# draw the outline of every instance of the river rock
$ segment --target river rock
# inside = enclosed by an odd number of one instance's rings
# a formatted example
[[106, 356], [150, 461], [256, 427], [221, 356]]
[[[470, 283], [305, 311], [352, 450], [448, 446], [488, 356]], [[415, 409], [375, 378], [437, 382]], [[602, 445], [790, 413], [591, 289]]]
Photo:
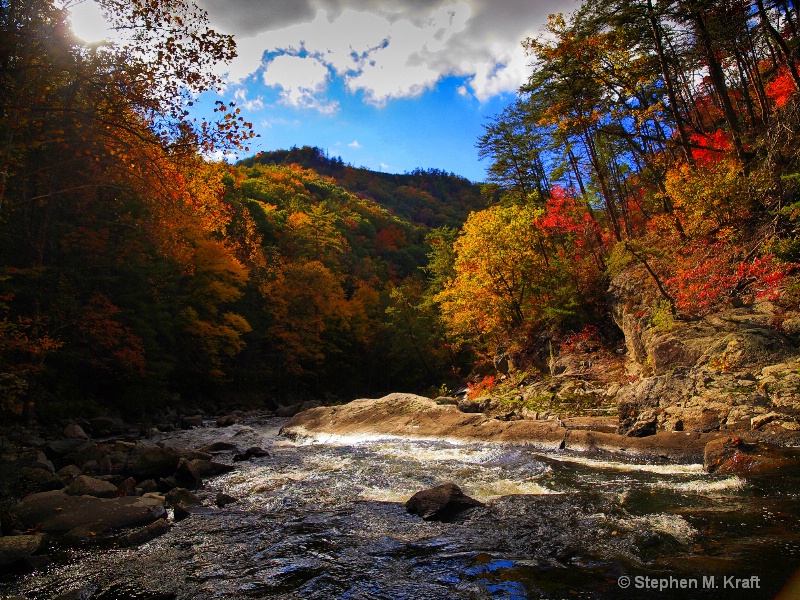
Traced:
[[222, 428], [231, 426], [235, 424], [242, 423], [244, 420], [244, 413], [235, 412], [221, 417], [216, 420], [216, 426]]
[[487, 398], [471, 399], [463, 398], [458, 401], [457, 406], [458, 410], [464, 413], [481, 413], [488, 409], [490, 404], [491, 400]]
[[84, 467], [93, 461], [97, 465], [109, 451], [105, 446], [101, 446], [94, 442], [90, 441], [86, 441], [74, 449], [67, 457], [79, 466]]
[[80, 525], [66, 532], [63, 536], [64, 541], [71, 544], [83, 544], [90, 542], [98, 541], [104, 538], [111, 528], [108, 524], [101, 521], [95, 521], [93, 522]]
[[406, 502], [405, 507], [408, 512], [420, 516], [425, 520], [448, 521], [464, 510], [478, 506], [484, 506], [482, 503], [464, 494], [456, 484], [450, 482], [425, 490], [416, 493]]
[[65, 428], [63, 434], [69, 439], [76, 439], [87, 440], [89, 436], [86, 433], [81, 426], [75, 423], [69, 423]]
[[77, 465], [71, 464], [60, 468], [57, 474], [58, 474], [67, 485], [68, 485], [77, 477], [83, 474], [82, 470]]
[[238, 450], [237, 444], [231, 442], [223, 441], [219, 441], [200, 447], [202, 448], [197, 449], [202, 452], [212, 453], [213, 454], [218, 453]]
[[202, 427], [204, 423], [204, 419], [202, 415], [194, 415], [192, 416], [184, 416], [181, 420], [182, 427], [185, 429], [189, 429], [193, 428]]
[[75, 439], [74, 440], [67, 439], [63, 440], [52, 440], [47, 443], [44, 451], [47, 457], [60, 467], [77, 462], [74, 458], [74, 454], [77, 449], [85, 443], [85, 440]]
[[269, 456], [270, 453], [258, 446], [252, 446], [247, 449], [244, 453], [238, 453], [233, 456], [234, 462], [246, 461], [253, 457], [264, 457]]
[[11, 536], [0, 537], [0, 566], [7, 566], [31, 556], [37, 552], [41, 547], [44, 535], [40, 534]]
[[201, 478], [212, 477], [228, 473], [234, 470], [235, 466], [211, 460], [199, 459], [195, 459], [190, 461], [191, 466]]
[[298, 403], [297, 404], [287, 405], [283, 405], [279, 406], [275, 413], [279, 417], [292, 417], [301, 412], [302, 408], [302, 404]]
[[101, 498], [111, 498], [117, 495], [118, 487], [106, 481], [85, 475], [80, 475], [73, 480], [65, 490], [66, 495], [79, 496], [86, 495]]
[[433, 401], [438, 405], [458, 405], [458, 399], [454, 397], [448, 396], [437, 396]]
[[138, 546], [150, 541], [168, 532], [172, 525], [163, 518], [143, 527], [127, 533], [118, 539], [119, 545], [125, 547]]
[[55, 472], [55, 468], [53, 464], [41, 450], [32, 450], [23, 453], [19, 456], [16, 462], [18, 467], [26, 467], [45, 470], [51, 473]]
[[216, 497], [215, 500], [216, 505], [220, 508], [222, 508], [230, 504], [235, 503], [239, 500], [238, 499], [228, 494], [223, 492], [219, 492]]
[[96, 417], [89, 420], [91, 430], [94, 437], [101, 437], [124, 432], [127, 428], [125, 424], [121, 419], [104, 416]]
[[174, 474], [181, 457], [178, 451], [171, 447], [139, 443], [131, 454], [130, 463], [130, 470], [134, 476], [141, 479], [166, 477]]
[[157, 482], [153, 479], [147, 479], [139, 483], [138, 488], [141, 489], [143, 494], [152, 493], [157, 493], [159, 489]]
[[106, 525], [114, 529], [145, 525], [166, 515], [163, 502], [153, 498], [142, 497], [138, 498], [130, 497], [102, 499], [89, 496], [71, 496], [59, 491], [51, 491], [32, 495], [25, 498], [13, 509], [14, 514], [26, 528], [37, 528], [44, 533], [64, 533], [82, 525], [97, 523]]
[[191, 461], [182, 457], [180, 459], [174, 475], [174, 480], [180, 485], [185, 486], [191, 489], [196, 490], [202, 487], [202, 478], [196, 463], [198, 461]]
[[178, 487], [171, 490], [165, 495], [167, 505], [173, 508], [176, 520], [181, 520], [189, 516], [191, 508], [200, 504], [200, 499], [188, 489]]
[[58, 490], [64, 488], [64, 482], [58, 475], [47, 470], [27, 467], [18, 468], [18, 491], [25, 494], [43, 492], [53, 490]]
[[770, 412], [765, 414], [759, 415], [755, 417], [752, 417], [750, 421], [751, 429], [755, 430], [760, 428], [765, 425], [776, 420], [783, 418], [783, 415], [776, 412]]

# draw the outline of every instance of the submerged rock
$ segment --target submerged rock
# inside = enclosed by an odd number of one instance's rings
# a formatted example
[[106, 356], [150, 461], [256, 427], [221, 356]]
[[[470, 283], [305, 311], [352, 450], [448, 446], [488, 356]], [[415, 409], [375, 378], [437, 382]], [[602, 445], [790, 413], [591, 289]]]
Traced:
[[408, 512], [419, 516], [426, 520], [446, 521], [454, 517], [459, 513], [470, 508], [483, 505], [484, 504], [468, 496], [454, 483], [450, 482], [425, 490], [416, 493], [406, 502], [405, 507]]
[[776, 472], [789, 469], [796, 470], [800, 465], [800, 455], [795, 451], [763, 443], [750, 443], [738, 437], [733, 436], [721, 438], [710, 442], [705, 446], [704, 461], [704, 467], [708, 472], [725, 473], [743, 475], [756, 475]]
[[146, 526], [130, 532], [120, 537], [118, 540], [119, 545], [126, 547], [140, 545], [150, 541], [168, 532], [172, 525], [162, 518]]

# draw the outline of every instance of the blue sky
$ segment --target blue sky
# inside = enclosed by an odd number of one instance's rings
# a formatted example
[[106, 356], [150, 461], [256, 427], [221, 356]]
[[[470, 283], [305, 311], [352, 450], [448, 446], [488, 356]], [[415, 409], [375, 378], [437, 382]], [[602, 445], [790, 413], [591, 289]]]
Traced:
[[[212, 27], [235, 36], [239, 55], [231, 64], [218, 66], [228, 82], [222, 96], [208, 93], [200, 98], [198, 112], [206, 111], [216, 100], [235, 101], [261, 136], [252, 147], [254, 152], [306, 145], [318, 146], [356, 166], [397, 173], [428, 167], [454, 172], [475, 181], [484, 180], [486, 164], [479, 161], [475, 145], [485, 122], [513, 100], [518, 87], [526, 80], [529, 60], [520, 44], [522, 38], [538, 35], [549, 13], [573, 11], [578, 5], [572, 1], [500, 0], [489, 2], [470, 0], [203, 0], [197, 3], [208, 11]], [[90, 42], [103, 36], [92, 0], [75, 6], [72, 19], [77, 34]]]

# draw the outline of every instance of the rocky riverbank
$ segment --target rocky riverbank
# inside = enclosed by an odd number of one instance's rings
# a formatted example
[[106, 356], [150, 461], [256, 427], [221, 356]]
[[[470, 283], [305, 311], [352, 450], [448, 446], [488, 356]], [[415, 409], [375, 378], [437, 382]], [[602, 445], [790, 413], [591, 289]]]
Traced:
[[631, 460], [672, 463], [703, 463], [707, 470], [743, 474], [760, 474], [800, 466], [800, 454], [794, 448], [785, 448], [765, 442], [750, 431], [660, 431], [643, 437], [632, 437], [615, 432], [617, 419], [613, 417], [566, 417], [550, 416], [543, 420], [532, 418], [509, 419], [503, 414], [493, 416], [487, 412], [464, 412], [465, 404], [458, 405], [454, 399], [441, 398], [436, 401], [411, 394], [394, 393], [379, 399], [360, 399], [341, 406], [315, 408], [299, 413], [283, 427], [282, 433], [290, 437], [377, 435], [473, 441], [498, 442], [525, 445], [544, 451], [569, 451], [592, 455], [618, 456]]
[[[141, 427], [128, 425], [118, 419], [100, 418], [89, 421], [68, 423], [59, 434], [20, 428], [6, 429], [0, 439], [0, 571], [23, 572], [49, 565], [51, 550], [76, 545], [99, 544], [111, 547], [138, 546], [168, 531], [174, 521], [184, 518], [202, 503], [221, 506], [237, 501], [226, 495], [207, 499], [202, 492], [204, 479], [233, 471], [236, 462], [267, 455], [261, 447], [241, 447], [232, 441], [220, 441], [197, 448], [140, 437]], [[266, 413], [236, 413], [208, 421], [201, 415], [174, 419], [175, 423], [162, 424], [162, 428], [224, 427], [247, 420], [254, 423], [273, 415]], [[150, 428], [145, 435], [154, 436], [160, 431]]]

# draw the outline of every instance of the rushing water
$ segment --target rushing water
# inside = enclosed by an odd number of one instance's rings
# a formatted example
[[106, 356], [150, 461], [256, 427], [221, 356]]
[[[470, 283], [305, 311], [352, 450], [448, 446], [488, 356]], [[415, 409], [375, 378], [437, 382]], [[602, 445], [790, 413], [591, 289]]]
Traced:
[[[597, 460], [563, 453], [543, 454], [518, 446], [355, 436], [293, 441], [278, 436], [280, 420], [223, 429], [203, 429], [164, 435], [165, 443], [197, 446], [227, 438], [244, 448], [257, 443], [272, 455], [241, 464], [230, 474], [209, 481], [200, 494], [206, 505], [161, 537], [139, 548], [51, 549], [56, 565], [24, 577], [0, 582], [0, 594], [19, 594], [29, 598], [180, 598], [423, 599], [775, 598], [790, 600], [800, 597], [800, 589], [786, 585], [800, 566], [800, 474], [759, 480], [704, 474], [700, 465], [656, 465]], [[414, 492], [448, 481], [456, 482], [468, 494], [486, 503], [450, 523], [426, 522], [405, 512], [403, 504]], [[216, 509], [212, 501], [221, 490], [239, 499], [237, 503]]]

